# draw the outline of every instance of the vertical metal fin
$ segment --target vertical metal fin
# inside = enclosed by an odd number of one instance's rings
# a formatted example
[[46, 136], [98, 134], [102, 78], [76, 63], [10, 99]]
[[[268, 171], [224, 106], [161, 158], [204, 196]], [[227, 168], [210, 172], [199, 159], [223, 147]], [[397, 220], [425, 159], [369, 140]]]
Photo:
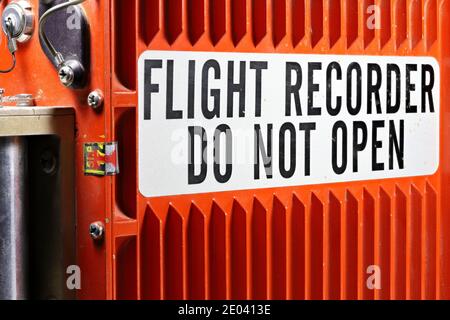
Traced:
[[199, 300], [206, 298], [206, 260], [205, 244], [206, 240], [205, 229], [205, 216], [197, 206], [192, 202], [189, 213], [188, 230], [187, 240], [188, 254], [188, 299]]
[[164, 246], [164, 268], [165, 266], [164, 278], [165, 292], [164, 299], [175, 300], [185, 298], [184, 293], [184, 262], [185, 262], [183, 250], [183, 219], [175, 208], [171, 204], [168, 211], [165, 223]]
[[231, 265], [231, 299], [236, 300], [243, 300], [247, 298], [247, 279], [250, 275], [247, 272], [247, 246], [249, 245], [247, 242], [247, 212], [237, 200], [233, 201], [231, 220], [231, 248], [230, 246], [232, 260]]

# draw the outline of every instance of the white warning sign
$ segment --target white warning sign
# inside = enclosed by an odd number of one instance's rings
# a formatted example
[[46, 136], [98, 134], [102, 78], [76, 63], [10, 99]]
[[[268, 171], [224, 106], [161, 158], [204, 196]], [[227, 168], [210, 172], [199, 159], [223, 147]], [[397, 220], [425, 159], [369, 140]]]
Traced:
[[429, 175], [435, 174], [439, 166], [440, 74], [438, 62], [432, 57], [408, 57], [235, 53], [158, 51], [147, 51], [140, 57], [138, 65], [139, 101], [138, 111], [139, 165], [139, 189], [144, 196], [149, 197], [305, 185]]

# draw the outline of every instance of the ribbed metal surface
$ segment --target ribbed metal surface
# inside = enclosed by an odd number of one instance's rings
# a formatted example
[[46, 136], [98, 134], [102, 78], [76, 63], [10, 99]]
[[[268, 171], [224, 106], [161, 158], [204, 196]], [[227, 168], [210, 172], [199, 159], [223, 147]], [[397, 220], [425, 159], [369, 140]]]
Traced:
[[[434, 176], [306, 187], [244, 191], [150, 199], [145, 199], [136, 191], [137, 202], [118, 203], [116, 229], [121, 238], [137, 239], [129, 249], [138, 269], [132, 274], [125, 272], [120, 263], [115, 264], [115, 281], [121, 283], [130, 277], [136, 281], [131, 294], [117, 287], [114, 296], [123, 298], [164, 299], [410, 299], [449, 297], [448, 273], [444, 268], [448, 255], [443, 251], [449, 242], [448, 228], [442, 223], [449, 220], [447, 212], [441, 211], [441, 171]], [[448, 2], [440, 0], [216, 0], [128, 0], [126, 8], [120, 0], [114, 3], [116, 27], [115, 40], [116, 114], [120, 116], [126, 110], [134, 116], [137, 100], [134, 68], [129, 68], [144, 50], [185, 50], [208, 51], [393, 55], [430, 55], [440, 60], [450, 52], [441, 42], [448, 31], [443, 28], [449, 9]], [[381, 290], [372, 290], [367, 287], [367, 267], [377, 265], [381, 270]], [[368, 10], [374, 3], [379, 9], [379, 29], [369, 28], [367, 22], [371, 15]], [[122, 170], [132, 175], [136, 172], [136, 164], [127, 164]], [[121, 239], [116, 246], [116, 252], [124, 251]], [[118, 127], [116, 137], [127, 133]], [[126, 189], [118, 183], [117, 190]], [[443, 113], [446, 99], [443, 95]]]
[[[296, 191], [288, 196], [285, 192], [261, 199], [257, 196], [242, 200], [231, 197], [222, 203], [214, 200], [199, 207], [194, 201], [190, 203], [169, 204], [162, 210], [155, 210], [149, 205], [146, 212], [142, 229], [141, 272], [148, 274], [142, 282], [143, 298], [163, 299], [268, 299], [399, 299], [436, 298], [437, 220], [437, 198], [435, 189], [427, 182], [419, 187], [413, 184], [402, 187], [391, 185], [358, 189], [338, 188], [314, 192]], [[367, 266], [378, 265], [382, 271], [381, 290], [370, 290], [366, 284], [368, 277]]]
[[116, 53], [115, 70], [119, 82], [128, 89], [136, 90], [136, 70], [129, 67], [144, 49], [173, 50], [231, 51], [283, 52], [328, 53], [372, 53], [406, 54], [411, 52], [426, 54], [436, 42], [438, 34], [438, 4], [443, 0], [256, 0], [135, 0], [125, 2], [115, 0]]
[[[273, 47], [296, 48], [318, 46], [322, 40], [325, 45], [331, 48], [339, 41], [344, 41], [348, 49], [356, 42], [365, 47], [369, 46], [373, 40], [377, 40], [379, 46], [383, 47], [392, 41], [398, 47], [408, 38], [408, 48], [413, 49], [421, 40], [425, 40], [427, 48], [437, 40], [437, 0], [260, 0], [256, 1], [238, 0], [142, 0], [137, 2], [139, 31], [146, 45], [152, 46], [155, 39], [163, 36], [170, 46], [188, 40], [191, 46], [204, 46], [208, 44], [199, 39], [206, 38], [210, 47], [220, 46], [220, 42], [230, 42], [237, 47], [242, 42], [250, 42], [256, 47], [270, 43]], [[371, 27], [376, 22], [377, 27]]]

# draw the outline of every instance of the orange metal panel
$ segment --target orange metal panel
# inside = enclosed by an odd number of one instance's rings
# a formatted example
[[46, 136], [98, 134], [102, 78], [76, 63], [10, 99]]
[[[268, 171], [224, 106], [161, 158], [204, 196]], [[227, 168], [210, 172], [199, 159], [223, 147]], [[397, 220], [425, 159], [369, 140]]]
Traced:
[[[136, 189], [137, 208], [131, 212], [121, 211], [120, 216], [125, 215], [139, 223], [137, 254], [140, 291], [136, 293], [141, 299], [226, 299], [379, 299], [450, 298], [448, 260], [449, 230], [447, 213], [439, 208], [448, 205], [446, 197], [448, 176], [447, 136], [444, 128], [441, 134], [442, 153], [440, 170], [434, 176], [288, 188], [241, 191], [145, 199]], [[137, 112], [136, 69], [121, 69], [134, 63], [144, 50], [179, 50], [228, 52], [295, 53], [434, 56], [440, 63], [444, 89], [446, 81], [448, 48], [445, 40], [450, 7], [448, 1], [402, 1], [264, 0], [260, 1], [220, 0], [132, 1], [133, 6], [125, 8], [120, 0], [113, 3], [113, 13], [115, 25], [135, 14], [132, 25], [118, 27], [113, 38], [114, 51], [113, 112], [125, 108]], [[373, 291], [366, 287], [367, 267], [374, 264], [383, 268], [382, 289]], [[368, 7], [374, 4], [380, 7], [380, 30], [367, 28]], [[443, 91], [441, 95], [442, 115], [446, 113], [447, 94]], [[126, 276], [116, 263], [115, 280]], [[134, 163], [123, 170], [133, 176], [137, 169]], [[124, 42], [130, 47], [124, 53]], [[113, 188], [121, 188], [116, 180]], [[135, 35], [134, 40], [124, 35]], [[115, 131], [117, 138], [123, 133]], [[442, 116], [444, 127], [447, 120]]]
[[[79, 298], [162, 299], [450, 299], [450, 205], [450, 127], [448, 119], [450, 66], [450, 1], [444, 0], [114, 0], [109, 1], [87, 1], [84, 6], [90, 19], [92, 34], [92, 73], [88, 89], [74, 92], [60, 87], [56, 74], [42, 52], [36, 36], [18, 52], [18, 68], [10, 75], [0, 75], [0, 85], [10, 93], [28, 92], [38, 96], [37, 105], [71, 105], [77, 110], [77, 235], [78, 260], [84, 274]], [[318, 185], [152, 198], [145, 198], [139, 193], [137, 171], [137, 59], [145, 50], [175, 50], [231, 52], [346, 54], [416, 56], [433, 56], [439, 61], [441, 73], [441, 150], [439, 170], [433, 176]], [[82, 170], [82, 145], [84, 141], [119, 141], [121, 173], [114, 177], [98, 178], [84, 176]], [[84, 105], [87, 93], [96, 88], [103, 90], [106, 99], [104, 113], [97, 114]], [[383, 267], [382, 289], [374, 291], [366, 288], [367, 267], [374, 264]], [[93, 243], [87, 232], [89, 223], [98, 220], [106, 221], [106, 241], [100, 246]], [[380, 7], [380, 30], [372, 30], [367, 27], [367, 8], [374, 3]], [[6, 51], [2, 43], [0, 57], [6, 57]]]

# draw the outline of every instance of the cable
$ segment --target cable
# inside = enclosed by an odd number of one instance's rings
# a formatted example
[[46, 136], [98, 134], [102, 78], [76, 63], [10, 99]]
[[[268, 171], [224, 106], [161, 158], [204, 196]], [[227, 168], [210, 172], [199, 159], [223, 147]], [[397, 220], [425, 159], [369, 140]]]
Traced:
[[0, 74], [5, 74], [10, 72], [15, 69], [16, 63], [16, 58], [15, 53], [10, 54], [12, 55], [12, 66], [9, 68], [5, 70], [0, 70]]
[[44, 47], [46, 47], [54, 59], [57, 67], [61, 65], [64, 61], [62, 54], [56, 50], [50, 41], [45, 33], [45, 25], [48, 18], [54, 13], [70, 6], [77, 5], [82, 3], [87, 0], [73, 0], [55, 6], [46, 11], [41, 17], [39, 21], [39, 36]]

